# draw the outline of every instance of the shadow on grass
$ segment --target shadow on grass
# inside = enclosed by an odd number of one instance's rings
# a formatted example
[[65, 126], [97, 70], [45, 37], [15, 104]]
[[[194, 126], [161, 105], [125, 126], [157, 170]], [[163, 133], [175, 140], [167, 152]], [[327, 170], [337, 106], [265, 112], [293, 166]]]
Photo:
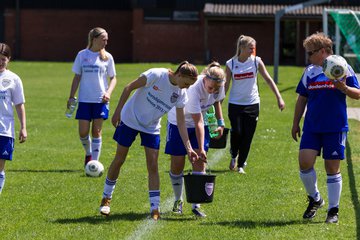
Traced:
[[178, 216], [171, 216], [172, 214], [165, 214], [161, 215], [161, 221], [167, 221], [182, 222], [195, 221], [197, 220], [196, 217], [190, 216], [186, 217], [182, 215]]
[[280, 93], [284, 93], [284, 92], [297, 88], [294, 86], [290, 87], [289, 87], [279, 90]]
[[[87, 223], [94, 224], [105, 223], [115, 221], [125, 220], [130, 221], [136, 221], [147, 220], [145, 219], [151, 220], [149, 214], [147, 213], [140, 213], [128, 212], [126, 213], [112, 214], [108, 216], [102, 216], [100, 215], [83, 217], [79, 218], [74, 218], [58, 219], [52, 222], [55, 222], [53, 223], [68, 224], [72, 224]], [[181, 217], [173, 216], [166, 214], [162, 214], [161, 217], [161, 221], [174, 221], [178, 222], [187, 221], [193, 221], [197, 219], [194, 217]]]
[[137, 221], [145, 219], [150, 214], [145, 213], [141, 213], [127, 212], [129, 213], [112, 214], [108, 216], [99, 216], [101, 215], [83, 217], [79, 218], [70, 218], [60, 219], [53, 221], [54, 223], [67, 224], [74, 224], [85, 223], [96, 224], [109, 222], [122, 220], [133, 221]]
[[50, 169], [44, 170], [26, 169], [13, 169], [11, 170], [5, 170], [8, 172], [21, 172], [38, 173], [75, 173], [82, 172], [85, 170], [81, 170], [65, 169]]
[[210, 170], [212, 171], [210, 172], [215, 174], [216, 173], [220, 174], [227, 173], [236, 173], [233, 171], [228, 170], [230, 169], [223, 169], [219, 170]]
[[[237, 220], [239, 221], [228, 221], [218, 222], [214, 223], [217, 225], [220, 225], [228, 227], [235, 227], [247, 229], [251, 229], [261, 227], [278, 227], [292, 225], [316, 224], [322, 223], [324, 222], [318, 222], [298, 220], [284, 221], [243, 221]], [[215, 224], [213, 223], [203, 223], [203, 225], [213, 225]]]
[[360, 209], [359, 196], [356, 187], [356, 181], [354, 173], [352, 160], [351, 153], [351, 148], [350, 144], [347, 140], [346, 143], [346, 151], [347, 167], [349, 180], [349, 184], [353, 206], [355, 211], [356, 223], [356, 231], [357, 239], [359, 239], [360, 237]]
[[[206, 170], [207, 174], [211, 173], [212, 174], [219, 173], [217, 174], [230, 173], [235, 171], [231, 171], [227, 169], [214, 170], [212, 169], [209, 170], [209, 169]], [[187, 169], [188, 170], [184, 170], [183, 174], [186, 175], [189, 173], [191, 173], [191, 171]], [[169, 171], [167, 170], [164, 172], [167, 174], [169, 174]]]

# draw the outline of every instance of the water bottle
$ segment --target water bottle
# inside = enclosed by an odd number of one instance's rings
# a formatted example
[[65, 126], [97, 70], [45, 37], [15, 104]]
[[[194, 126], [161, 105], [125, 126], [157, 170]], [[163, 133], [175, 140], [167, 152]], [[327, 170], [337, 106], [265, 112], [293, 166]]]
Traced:
[[73, 113], [75, 110], [77, 105], [77, 101], [76, 97], [69, 99], [70, 104], [68, 108], [66, 110], [65, 114], [67, 118], [71, 118]]
[[213, 105], [208, 109], [208, 111], [206, 113], [205, 120], [205, 124], [208, 126], [211, 139], [212, 138], [214, 138], [218, 136], [218, 132], [215, 132], [215, 131], [218, 127], [217, 120], [215, 114], [215, 109]]

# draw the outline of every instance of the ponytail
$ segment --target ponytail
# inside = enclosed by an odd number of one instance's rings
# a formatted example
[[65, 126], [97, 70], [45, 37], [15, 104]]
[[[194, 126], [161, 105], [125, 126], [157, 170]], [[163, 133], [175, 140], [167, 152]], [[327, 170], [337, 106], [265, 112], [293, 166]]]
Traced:
[[[98, 38], [101, 34], [106, 33], [106, 30], [102, 28], [98, 27], [91, 29], [89, 33], [88, 34], [88, 40], [87, 49], [89, 49], [91, 48], [93, 44], [93, 40], [96, 38]], [[105, 49], [101, 49], [99, 52], [100, 58], [103, 61], [107, 61], [108, 59], [108, 55], [107, 57]]]
[[198, 75], [198, 72], [196, 67], [192, 64], [187, 61], [182, 61], [176, 70], [174, 74], [180, 74], [187, 77], [192, 78], [196, 80]]
[[256, 43], [255, 39], [249, 36], [244, 35], [240, 35], [237, 41], [237, 47], [235, 57], [239, 56], [241, 53], [241, 48], [245, 47], [252, 43]]

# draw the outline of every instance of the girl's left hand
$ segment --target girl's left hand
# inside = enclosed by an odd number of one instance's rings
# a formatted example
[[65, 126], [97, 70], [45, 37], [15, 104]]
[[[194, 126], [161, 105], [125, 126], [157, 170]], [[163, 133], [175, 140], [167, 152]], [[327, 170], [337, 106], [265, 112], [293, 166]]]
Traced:
[[332, 82], [336, 88], [342, 91], [342, 90], [346, 88], [346, 76], [341, 79], [336, 80], [338, 79], [336, 79], [332, 80]]
[[216, 139], [220, 139], [222, 137], [224, 130], [224, 126], [220, 126], [213, 132], [217, 132], [218, 134], [219, 135], [214, 138]]
[[207, 160], [207, 155], [205, 151], [203, 151], [199, 153], [198, 152], [199, 160], [205, 162], [206, 164]]
[[278, 107], [282, 112], [285, 108], [285, 103], [283, 99], [281, 98], [279, 99], [278, 100]]
[[24, 143], [26, 141], [27, 137], [27, 133], [26, 129], [21, 129], [19, 133], [19, 141], [20, 143]]
[[102, 102], [105, 103], [109, 102], [110, 100], [110, 95], [107, 93], [105, 93], [102, 98]]

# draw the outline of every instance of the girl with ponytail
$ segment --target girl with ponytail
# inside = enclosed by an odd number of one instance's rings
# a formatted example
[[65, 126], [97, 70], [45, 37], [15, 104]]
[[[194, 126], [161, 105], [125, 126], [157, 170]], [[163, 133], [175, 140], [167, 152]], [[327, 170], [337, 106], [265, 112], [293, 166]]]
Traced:
[[[88, 34], [88, 42], [87, 47], [79, 52], [76, 57], [72, 70], [75, 74], [73, 79], [67, 106], [68, 108], [72, 102], [76, 100], [75, 94], [79, 87], [78, 100], [78, 106], [76, 118], [79, 122], [79, 137], [85, 151], [85, 155], [84, 166], [91, 160], [99, 160], [102, 146], [102, 122], [108, 118], [110, 97], [115, 87], [117, 81], [114, 60], [111, 54], [105, 50], [108, 39], [108, 33], [103, 28], [97, 27], [90, 30]], [[90, 136], [91, 129], [91, 138]]]
[[231, 141], [230, 154], [231, 152], [230, 170], [235, 170], [242, 174], [245, 174], [244, 167], [245, 167], [253, 136], [255, 132], [259, 114], [260, 106], [260, 99], [257, 81], [257, 74], [260, 73], [271, 89], [276, 96], [278, 108], [282, 111], [285, 107], [285, 103], [276, 85], [266, 69], [265, 65], [259, 56], [255, 56], [256, 43], [255, 39], [249, 36], [241, 35], [237, 41], [237, 47], [235, 56], [230, 59], [226, 62], [226, 76], [225, 91], [227, 92], [230, 87], [228, 115], [231, 125]]

